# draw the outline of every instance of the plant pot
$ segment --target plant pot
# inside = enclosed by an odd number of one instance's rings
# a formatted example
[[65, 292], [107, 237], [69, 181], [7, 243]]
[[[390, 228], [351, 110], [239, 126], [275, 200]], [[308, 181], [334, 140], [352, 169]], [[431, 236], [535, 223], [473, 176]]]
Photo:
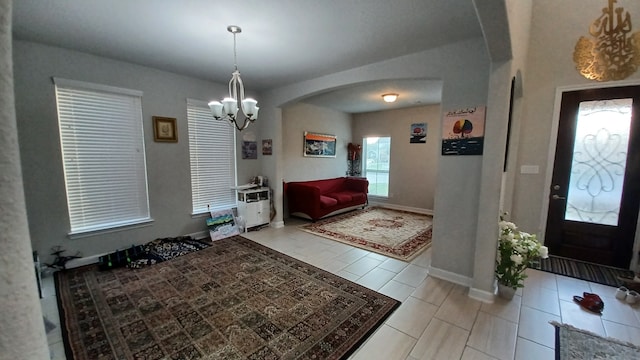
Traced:
[[513, 298], [517, 289], [500, 283], [498, 283], [498, 296], [505, 299], [510, 300]]

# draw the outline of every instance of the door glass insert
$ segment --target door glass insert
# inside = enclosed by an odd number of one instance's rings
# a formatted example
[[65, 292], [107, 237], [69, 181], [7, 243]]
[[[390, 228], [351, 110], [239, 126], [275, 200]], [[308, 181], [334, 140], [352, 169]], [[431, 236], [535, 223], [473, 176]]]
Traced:
[[632, 99], [613, 99], [581, 102], [579, 108], [567, 200], [565, 219], [569, 220], [599, 224], [617, 226], [622, 193], [628, 147], [631, 119]]

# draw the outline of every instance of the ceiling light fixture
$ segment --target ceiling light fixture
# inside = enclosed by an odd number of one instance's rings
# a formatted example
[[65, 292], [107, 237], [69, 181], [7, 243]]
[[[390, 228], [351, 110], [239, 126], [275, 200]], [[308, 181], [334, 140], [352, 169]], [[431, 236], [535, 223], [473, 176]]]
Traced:
[[382, 95], [383, 100], [388, 103], [391, 103], [396, 101], [399, 95], [395, 93], [388, 93]]
[[[255, 99], [249, 98], [245, 99], [243, 82], [238, 71], [236, 49], [236, 34], [240, 33], [242, 30], [239, 26], [231, 25], [226, 28], [234, 36], [234, 71], [231, 79], [229, 83], [229, 97], [224, 98], [222, 102], [216, 101], [212, 101], [208, 103], [213, 115], [216, 120], [227, 120], [232, 124], [240, 131], [245, 129], [253, 122], [257, 119], [259, 108]], [[239, 125], [237, 118], [239, 108], [241, 108], [244, 118], [242, 126]]]

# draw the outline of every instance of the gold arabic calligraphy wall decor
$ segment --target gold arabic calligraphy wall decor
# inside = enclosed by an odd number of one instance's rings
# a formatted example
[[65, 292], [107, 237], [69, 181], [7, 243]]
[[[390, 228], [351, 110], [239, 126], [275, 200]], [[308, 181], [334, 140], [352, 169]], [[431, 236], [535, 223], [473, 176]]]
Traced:
[[632, 33], [631, 15], [621, 7], [613, 8], [617, 0], [608, 0], [608, 7], [602, 9], [602, 14], [589, 26], [589, 32], [592, 38], [582, 36], [576, 44], [573, 57], [577, 69], [585, 78], [598, 81], [620, 80], [626, 78], [635, 72], [640, 64], [640, 32]]

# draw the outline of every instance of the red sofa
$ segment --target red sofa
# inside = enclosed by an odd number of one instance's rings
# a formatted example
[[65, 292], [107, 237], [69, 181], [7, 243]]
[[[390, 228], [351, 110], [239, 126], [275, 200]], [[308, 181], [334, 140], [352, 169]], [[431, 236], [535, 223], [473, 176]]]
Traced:
[[353, 177], [342, 177], [338, 178], [296, 182], [290, 182], [285, 184], [285, 191], [288, 201], [288, 207], [290, 215], [310, 219], [315, 221], [321, 218], [352, 210], [358, 208], [364, 208], [368, 202], [367, 191], [368, 193], [368, 180], [365, 178]]

